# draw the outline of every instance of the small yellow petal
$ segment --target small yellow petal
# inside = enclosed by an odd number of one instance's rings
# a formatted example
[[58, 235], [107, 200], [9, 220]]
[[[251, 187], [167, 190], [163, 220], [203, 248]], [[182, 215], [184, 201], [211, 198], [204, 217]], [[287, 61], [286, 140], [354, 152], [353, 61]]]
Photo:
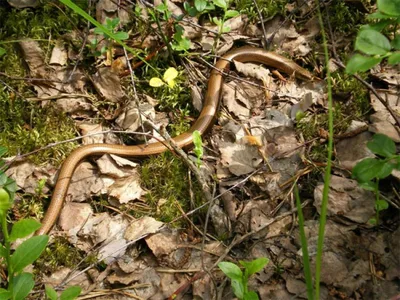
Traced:
[[171, 89], [175, 86], [175, 80], [172, 79], [172, 80], [167, 81], [168, 85]]
[[172, 68], [168, 68], [164, 74], [163, 79], [167, 82], [168, 82], [175, 79], [178, 75], [178, 71], [175, 68], [171, 67]]
[[151, 78], [151, 79], [149, 83], [150, 86], [155, 87], [159, 87], [165, 84], [160, 78], [155, 77]]

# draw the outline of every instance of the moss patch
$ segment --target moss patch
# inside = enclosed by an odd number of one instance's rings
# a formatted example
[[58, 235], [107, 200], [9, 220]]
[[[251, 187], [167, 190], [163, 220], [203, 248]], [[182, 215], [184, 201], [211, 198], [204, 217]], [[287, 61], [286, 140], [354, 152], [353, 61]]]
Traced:
[[[178, 203], [185, 212], [191, 209], [190, 202], [190, 188], [189, 183], [188, 170], [182, 161], [171, 153], [167, 152], [158, 156], [150, 158], [143, 163], [141, 170], [143, 185], [148, 191], [146, 195], [147, 204], [152, 208], [154, 216], [164, 222], [168, 222], [182, 215], [181, 211], [178, 209]], [[193, 179], [192, 184], [194, 205], [198, 206], [202, 201], [200, 188]]]

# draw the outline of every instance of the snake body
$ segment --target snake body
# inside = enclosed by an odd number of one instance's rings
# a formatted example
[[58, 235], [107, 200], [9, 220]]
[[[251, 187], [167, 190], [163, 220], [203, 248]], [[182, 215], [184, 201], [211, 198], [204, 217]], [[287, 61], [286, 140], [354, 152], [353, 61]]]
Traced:
[[[220, 71], [227, 71], [232, 61], [261, 63], [275, 68], [290, 75], [294, 75], [298, 78], [308, 80], [312, 79], [312, 75], [306, 70], [301, 67], [291, 60], [272, 52], [266, 51], [262, 49], [249, 47], [243, 47], [232, 51], [222, 57], [216, 64], [210, 75], [205, 101], [200, 115], [191, 128], [186, 132], [172, 139], [178, 147], [183, 148], [192, 145], [192, 132], [198, 130], [202, 135], [214, 124], [219, 106], [223, 83], [223, 75]], [[128, 157], [145, 157], [150, 155], [159, 154], [169, 149], [164, 143], [157, 142], [152, 144], [131, 146], [108, 144], [92, 144], [83, 146], [75, 150], [65, 161], [61, 167], [51, 201], [43, 219], [41, 228], [35, 233], [38, 235], [47, 234], [55, 223], [60, 213], [73, 174], [77, 166], [85, 157], [106, 154], [113, 154]]]

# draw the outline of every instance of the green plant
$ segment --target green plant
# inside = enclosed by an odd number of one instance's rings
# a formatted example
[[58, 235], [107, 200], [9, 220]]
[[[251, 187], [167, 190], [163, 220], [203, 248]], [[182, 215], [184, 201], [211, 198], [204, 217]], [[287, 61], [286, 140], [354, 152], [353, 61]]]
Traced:
[[217, 265], [227, 277], [231, 279], [231, 286], [235, 296], [242, 300], [254, 300], [259, 299], [257, 294], [253, 291], [248, 291], [248, 281], [250, 276], [262, 270], [266, 266], [269, 261], [267, 258], [259, 258], [249, 262], [243, 261], [238, 261], [244, 268], [244, 273], [237, 265], [230, 262], [221, 262]]
[[196, 155], [197, 159], [197, 161], [196, 163], [198, 168], [200, 168], [201, 164], [201, 159], [203, 155], [203, 147], [201, 135], [199, 131], [197, 130], [195, 130], [192, 135], [193, 136], [193, 140], [194, 148], [193, 150]]
[[[31, 234], [41, 226], [40, 222], [30, 219], [24, 219], [20, 220], [13, 225], [10, 233], [7, 224], [7, 212], [12, 206], [15, 192], [17, 188], [15, 181], [8, 177], [3, 170], [0, 173], [0, 217], [1, 227], [4, 237], [4, 243], [0, 243], [0, 256], [4, 259], [7, 266], [7, 276], [8, 282], [7, 289], [0, 287], [0, 299], [24, 299], [30, 292], [34, 285], [33, 275], [27, 272], [23, 272], [24, 268], [35, 261], [40, 255], [46, 246], [48, 241], [48, 236], [44, 235], [31, 237], [20, 244], [12, 254], [11, 243], [21, 238], [24, 238]], [[6, 148], [0, 146], [0, 157], [6, 153]], [[3, 161], [0, 165], [4, 166]]]
[[112, 43], [113, 39], [125, 40], [129, 38], [129, 34], [123, 31], [117, 31], [120, 20], [119, 18], [109, 19], [108, 17], [104, 26], [107, 30], [107, 32], [109, 32], [113, 33], [113, 38], [106, 33], [102, 28], [98, 27], [95, 28], [94, 33], [98, 34], [99, 35], [103, 35], [103, 36], [106, 41], [106, 45], [102, 47], [100, 51], [96, 50], [98, 43], [98, 42], [97, 38], [91, 41], [90, 42], [89, 46], [94, 52], [94, 56], [99, 56], [107, 52], [108, 52], [108, 57], [112, 57], [112, 50], [113, 52]]
[[[183, 15], [179, 16], [173, 16], [168, 8], [166, 0], [164, 2], [158, 5], [154, 10], [150, 10], [149, 14], [153, 19], [157, 25], [159, 32], [163, 38], [164, 42], [168, 49], [170, 55], [172, 58], [172, 50], [185, 52], [190, 49], [191, 44], [190, 40], [184, 37], [184, 28], [178, 24], [183, 19]], [[160, 20], [172, 25], [173, 27], [173, 33], [172, 37], [165, 34], [163, 29], [162, 29]]]
[[212, 2], [205, 0], [195, 0], [193, 6], [191, 6], [189, 2], [185, 1], [184, 4], [184, 8], [188, 14], [192, 17], [199, 16], [205, 13], [215, 10], [215, 6], [214, 6], [213, 2]]
[[[24, 241], [12, 252], [10, 244], [18, 239], [26, 238], [40, 228], [41, 224], [35, 220], [31, 219], [22, 219], [16, 222], [12, 227], [10, 232], [7, 223], [7, 216], [8, 210], [12, 207], [15, 193], [17, 187], [15, 181], [8, 177], [4, 172], [5, 165], [4, 161], [0, 160], [0, 216], [1, 228], [4, 238], [4, 242], [0, 244], [0, 255], [7, 267], [7, 288], [0, 288], [0, 299], [5, 300], [11, 299], [16, 300], [25, 299], [31, 291], [35, 284], [32, 273], [24, 272], [25, 267], [37, 260], [47, 245], [49, 238], [47, 235], [35, 236], [29, 238]], [[6, 148], [0, 146], [0, 159], [7, 152]], [[80, 293], [80, 287], [79, 292], [75, 297], [61, 297], [61, 299], [75, 299]], [[67, 296], [72, 294], [66, 293]]]
[[[362, 72], [366, 71], [378, 64], [384, 59], [387, 58], [387, 62], [392, 65], [400, 63], [400, 36], [398, 32], [398, 27], [400, 24], [400, 0], [378, 0], [377, 2], [378, 12], [369, 15], [368, 18], [377, 20], [376, 23], [364, 26], [359, 32], [355, 42], [355, 49], [367, 55], [356, 54], [347, 62], [346, 71], [351, 74], [361, 71]], [[392, 40], [390, 41], [385, 35], [380, 32], [385, 29], [392, 29]]]
[[58, 294], [52, 287], [48, 286], [46, 286], [45, 289], [47, 298], [51, 300], [58, 300], [56, 299], [65, 300], [75, 299], [80, 295], [81, 291], [81, 288], [78, 286], [73, 286], [69, 287], [66, 289], [58, 296]]
[[378, 224], [379, 220], [379, 212], [388, 208], [388, 202], [380, 197], [379, 188], [379, 181], [389, 176], [394, 169], [400, 170], [400, 155], [396, 154], [396, 147], [394, 142], [388, 137], [382, 134], [374, 134], [372, 141], [368, 142], [367, 145], [368, 149], [378, 156], [374, 158], [366, 158], [356, 164], [352, 171], [352, 175], [359, 183], [362, 188], [375, 192], [375, 204], [376, 216], [368, 221], [372, 224]]
[[222, 9], [224, 13], [222, 17], [213, 17], [212, 20], [215, 24], [219, 26], [219, 34], [230, 32], [231, 28], [225, 24], [226, 21], [231, 18], [239, 15], [239, 12], [235, 10], [229, 10], [229, 4], [230, 4], [229, 0], [213, 0], [214, 5], [218, 7], [223, 8]]

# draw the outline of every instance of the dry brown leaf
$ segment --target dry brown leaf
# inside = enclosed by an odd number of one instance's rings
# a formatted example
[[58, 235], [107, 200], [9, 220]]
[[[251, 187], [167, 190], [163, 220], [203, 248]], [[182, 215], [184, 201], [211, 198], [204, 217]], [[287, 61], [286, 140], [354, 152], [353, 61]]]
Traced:
[[[360, 161], [365, 158], [372, 157], [376, 157], [366, 146], [368, 141], [372, 140], [372, 134], [368, 132], [364, 132], [353, 137], [341, 140], [336, 145], [336, 156], [341, 166], [349, 170], [350, 170]], [[348, 150], [351, 149], [351, 151]]]
[[258, 79], [264, 81], [269, 81], [271, 72], [262, 65], [259, 65], [251, 63], [243, 63], [236, 61], [234, 61], [235, 67], [237, 71], [249, 77]]
[[50, 276], [44, 275], [43, 284], [49, 285], [53, 287], [59, 286], [64, 282], [66, 278], [73, 278], [68, 284], [68, 286], [74, 286], [76, 285], [81, 287], [83, 292], [87, 291], [90, 286], [91, 286], [91, 282], [88, 275], [77, 270], [72, 270], [66, 267], [61, 267], [58, 271], [52, 272]]
[[127, 159], [114, 155], [110, 155], [106, 154], [97, 160], [97, 164], [99, 168], [101, 174], [105, 174], [114, 178], [119, 178], [137, 174], [137, 169], [136, 171], [137, 164]]
[[234, 114], [240, 119], [245, 120], [250, 117], [250, 112], [251, 104], [249, 100], [241, 93], [237, 92], [237, 85], [234, 81], [228, 84], [224, 84], [223, 89], [222, 96], [223, 102], [227, 109]]
[[146, 235], [157, 232], [164, 224], [164, 223], [158, 221], [151, 217], [144, 217], [140, 219], [133, 221], [127, 228], [124, 236], [126, 240], [131, 241], [137, 240], [139, 238]]
[[90, 204], [86, 203], [81, 203], [67, 202], [64, 206], [60, 214], [58, 223], [62, 230], [68, 232], [68, 236], [76, 235], [79, 230], [83, 227], [93, 213], [93, 211]]
[[[343, 216], [355, 222], [363, 224], [367, 223], [369, 219], [375, 215], [374, 201], [375, 201], [373, 193], [362, 188], [358, 185], [357, 181], [336, 176], [332, 176], [330, 184], [331, 189], [329, 194], [328, 209], [328, 216], [333, 216], [338, 215]], [[320, 213], [322, 197], [323, 184], [319, 184], [314, 191], [314, 196], [315, 200], [314, 205]]]
[[97, 177], [97, 173], [94, 168], [90, 163], [86, 162], [81, 162], [78, 166], [72, 177], [71, 182], [66, 197], [66, 201], [70, 201], [81, 202], [85, 201], [91, 197], [93, 192], [102, 189], [103, 183]]
[[78, 127], [81, 131], [82, 135], [83, 135], [82, 144], [87, 145], [85, 144], [103, 143], [104, 141], [104, 134], [100, 134], [88, 136], [85, 136], [86, 135], [101, 132], [103, 131], [103, 128], [101, 124], [82, 123], [78, 125]]
[[246, 145], [240, 145], [235, 143], [225, 142], [220, 142], [219, 149], [221, 153], [221, 161], [224, 166], [228, 167], [229, 171], [234, 175], [239, 176], [247, 174], [254, 171], [258, 167], [262, 160], [258, 152], [257, 147]]
[[129, 13], [130, 9], [132, 9], [132, 5], [128, 5], [125, 1], [124, 5], [125, 9], [121, 9], [120, 4], [114, 1], [110, 0], [99, 0], [96, 5], [96, 20], [102, 24], [105, 23], [105, 22], [107, 18], [112, 19], [117, 18], [117, 16], [120, 20], [120, 24], [124, 25], [130, 22], [131, 21]]
[[54, 48], [53, 48], [49, 63], [52, 65], [65, 66], [67, 63], [68, 58], [68, 54], [63, 42], [59, 40], [57, 41], [56, 42]]
[[103, 67], [98, 69], [98, 71], [92, 76], [92, 80], [93, 84], [97, 91], [102, 97], [111, 102], [117, 103], [121, 103], [125, 97], [118, 74], [112, 72], [111, 68], [107, 67]]
[[132, 131], [132, 132], [137, 131], [141, 131], [141, 125], [145, 126], [145, 130], [152, 129], [146, 122], [147, 120], [154, 121], [155, 117], [155, 111], [154, 106], [148, 103], [140, 104], [139, 109], [137, 107], [135, 101], [131, 101], [128, 105], [115, 121], [122, 129]]
[[130, 202], [131, 201], [140, 199], [143, 193], [143, 191], [140, 185], [140, 177], [137, 173], [128, 177], [120, 178], [116, 179], [112, 185], [108, 187], [109, 195], [117, 199], [121, 204]]

